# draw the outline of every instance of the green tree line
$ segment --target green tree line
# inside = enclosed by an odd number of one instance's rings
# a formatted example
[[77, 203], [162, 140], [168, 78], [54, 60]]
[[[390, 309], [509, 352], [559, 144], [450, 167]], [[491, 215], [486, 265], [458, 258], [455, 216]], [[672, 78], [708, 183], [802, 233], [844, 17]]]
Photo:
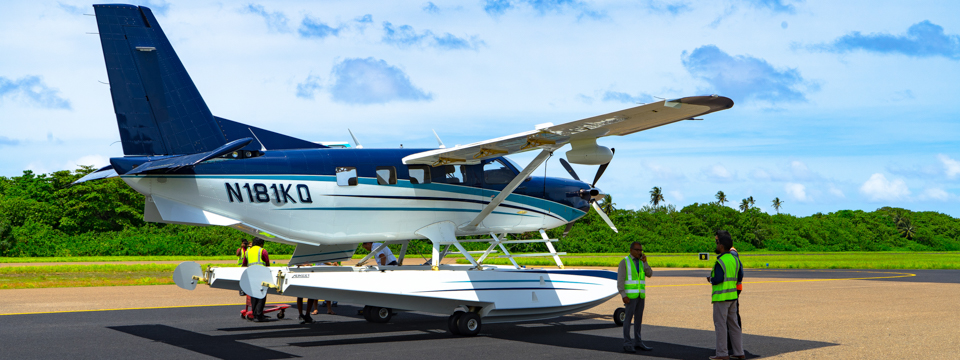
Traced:
[[[723, 229], [732, 233], [738, 250], [805, 251], [960, 251], [960, 219], [936, 212], [915, 212], [899, 208], [884, 207], [873, 211], [847, 210], [801, 217], [778, 213], [782, 203], [778, 198], [773, 201], [778, 214], [767, 214], [754, 207], [752, 197], [743, 200], [739, 211], [722, 204], [728, 200], [722, 192], [717, 194], [718, 202], [690, 204], [678, 210], [674, 205], [661, 205], [663, 198], [659, 187], [651, 191], [651, 205], [638, 210], [617, 209], [609, 196], [599, 204], [621, 231], [615, 234], [594, 211], [576, 222], [568, 235], [557, 244], [557, 250], [573, 253], [624, 253], [631, 241], [641, 241], [648, 252], [699, 252], [713, 250], [714, 230]], [[0, 177], [0, 256], [16, 257], [35, 256], [68, 256], [219, 255], [232, 254], [241, 239], [248, 236], [230, 228], [148, 223], [143, 220], [144, 197], [116, 178], [70, 185], [76, 179], [94, 170], [90, 167], [82, 167], [75, 171], [62, 171], [38, 175], [28, 170], [18, 177]], [[429, 243], [425, 241], [411, 242], [411, 256], [420, 253], [429, 257]], [[294, 247], [267, 242], [268, 251], [277, 254], [291, 254]], [[546, 250], [543, 244], [522, 244], [514, 247], [512, 251], [541, 252]], [[549, 230], [550, 237], [561, 238], [564, 227]], [[469, 249], [485, 249], [487, 245], [482, 243], [467, 243]], [[513, 236], [521, 238], [540, 238], [536, 232]]]

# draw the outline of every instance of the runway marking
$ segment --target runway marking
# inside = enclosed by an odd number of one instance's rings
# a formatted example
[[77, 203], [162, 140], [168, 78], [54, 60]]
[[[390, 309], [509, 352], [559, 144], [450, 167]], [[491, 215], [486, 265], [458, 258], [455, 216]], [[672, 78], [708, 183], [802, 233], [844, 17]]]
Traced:
[[[871, 271], [837, 270], [804, 270], [798, 269], [794, 270], [788, 269], [770, 269], [768, 270], [751, 270], [754, 271], [767, 271], [771, 272], [778, 271], [798, 271], [821, 272], [851, 272], [864, 273], [887, 274], [897, 274], [893, 276], [869, 277], [828, 279], [808, 279], [794, 280], [742, 282], [746, 284], [781, 283], [802, 282], [832, 281], [880, 279], [910, 277], [916, 276], [916, 274], [909, 273]], [[12, 313], [8, 314], [0, 314], [0, 316], [66, 313], [85, 312], [111, 311], [132, 310], [161, 309], [200, 307], [224, 306], [245, 305], [245, 303], [239, 303], [237, 304], [188, 305], [178, 306], [144, 307], [134, 308], [99, 309], [63, 311], [41, 312]], [[679, 284], [675, 285], [648, 285], [649, 288], [656, 287], [672, 287], [695, 286], [707, 286], [711, 284]], [[266, 304], [285, 304], [289, 302], [269, 302]]]
[[[809, 279], [791, 280], [769, 281], [759, 281], [743, 282], [743, 284], [783, 283], [802, 282], [832, 281], [851, 280], [885, 279], [892, 278], [914, 277], [917, 274], [909, 273], [890, 272], [880, 271], [866, 271], [844, 270], [805, 270], [811, 272], [850, 272], [865, 273], [888, 274], [897, 274], [893, 276], [867, 277], [849, 278], [825, 279]], [[711, 284], [678, 284], [676, 285], [649, 285], [646, 287], [671, 287], [694, 286], [708, 286]], [[768, 271], [772, 272], [777, 271], [802, 271], [804, 270], [778, 269], [777, 270], [772, 269], [768, 270], [751, 270], [754, 271]]]
[[[167, 306], [153, 307], [120, 308], [108, 309], [98, 309], [76, 310], [42, 312], [32, 312], [16, 313], [0, 314], [0, 316], [17, 315], [49, 314], [64, 313], [87, 312], [110, 311], [135, 310], [158, 309], [186, 308], [201, 307], [225, 306], [246, 305], [245, 303], [236, 303], [234, 304], [220, 304], [198, 305]], [[286, 304], [289, 302], [268, 302], [265, 304]]]

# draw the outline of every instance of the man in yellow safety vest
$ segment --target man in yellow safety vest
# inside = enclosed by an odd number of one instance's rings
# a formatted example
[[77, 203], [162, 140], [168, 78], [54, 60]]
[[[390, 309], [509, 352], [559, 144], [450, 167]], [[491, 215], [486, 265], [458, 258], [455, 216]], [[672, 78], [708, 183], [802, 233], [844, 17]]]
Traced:
[[[646, 257], [643, 253], [642, 246], [639, 242], [633, 242], [630, 247], [630, 254], [620, 262], [618, 269], [617, 285], [619, 293], [625, 306], [625, 318], [623, 322], [623, 333], [624, 339], [623, 348], [624, 352], [634, 353], [637, 349], [645, 351], [654, 350], [642, 343], [641, 327], [646, 295], [645, 288], [645, 279], [652, 276], [652, 270], [647, 263]], [[631, 339], [630, 322], [634, 323], [635, 340]], [[640, 271], [641, 263], [644, 271]]]
[[[268, 267], [270, 263], [268, 253], [263, 247], [264, 245], [264, 240], [256, 237], [253, 241], [253, 246], [246, 251], [242, 266], [249, 266], [260, 265]], [[267, 321], [267, 317], [263, 313], [266, 301], [266, 295], [263, 299], [259, 299], [251, 297], [251, 305], [255, 320], [259, 322]]]
[[[742, 336], [741, 329], [737, 320], [738, 306], [738, 299], [737, 284], [742, 282], [743, 274], [742, 264], [738, 258], [730, 253], [730, 249], [733, 247], [732, 238], [726, 230], [719, 230], [715, 233], [717, 260], [711, 275], [707, 279], [712, 285], [712, 293], [713, 315], [716, 337], [716, 355], [709, 358], [723, 360], [732, 359], [744, 359], [745, 355], [742, 346]], [[728, 348], [728, 336], [732, 347]]]

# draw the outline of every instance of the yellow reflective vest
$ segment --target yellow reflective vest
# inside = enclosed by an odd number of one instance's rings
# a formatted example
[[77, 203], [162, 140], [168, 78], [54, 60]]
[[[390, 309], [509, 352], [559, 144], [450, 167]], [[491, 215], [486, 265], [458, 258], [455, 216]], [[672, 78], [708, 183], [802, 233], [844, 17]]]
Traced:
[[237, 264], [242, 266], [243, 261], [246, 257], [247, 249], [242, 247], [240, 256], [238, 258], [238, 262]]
[[[717, 264], [719, 264], [724, 274], [724, 281], [717, 285], [712, 285], [712, 302], [718, 302], [738, 299], [737, 290], [737, 283], [739, 268], [739, 260], [731, 254], [725, 253], [720, 256], [717, 260]], [[716, 267], [711, 272], [711, 278], [715, 276]]]
[[257, 265], [268, 266], [262, 260], [261, 256], [263, 247], [258, 246], [251, 246], [244, 255], [247, 259], [247, 265], [250, 266]]
[[624, 283], [624, 288], [628, 298], [630, 299], [634, 299], [638, 298], [645, 299], [645, 273], [641, 269], [637, 269], [633, 261], [629, 255], [625, 258], [627, 274], [626, 280]]

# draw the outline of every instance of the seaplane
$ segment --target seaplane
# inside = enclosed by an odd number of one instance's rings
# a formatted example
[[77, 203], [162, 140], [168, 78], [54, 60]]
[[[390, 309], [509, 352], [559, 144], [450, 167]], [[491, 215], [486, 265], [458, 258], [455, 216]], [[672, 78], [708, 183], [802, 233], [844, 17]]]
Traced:
[[[593, 208], [614, 231], [618, 230], [596, 202], [605, 195], [596, 185], [615, 154], [613, 149], [598, 144], [598, 138], [622, 136], [732, 108], [733, 100], [717, 95], [675, 98], [557, 125], [550, 123], [535, 125], [528, 131], [464, 145], [429, 149], [328, 146], [212, 115], [149, 7], [111, 4], [94, 6], [124, 156], [111, 158], [110, 165], [79, 179], [77, 183], [116, 176], [145, 197], [144, 219], [148, 222], [230, 227], [260, 239], [297, 246], [287, 266], [211, 267], [204, 269], [192, 261], [180, 264], [173, 275], [176, 284], [190, 291], [202, 282], [213, 288], [238, 290], [260, 299], [268, 293], [362, 304], [365, 319], [382, 324], [401, 311], [418, 311], [446, 315], [451, 333], [469, 337], [480, 332], [481, 324], [547, 319], [592, 308], [616, 295], [616, 273], [601, 269], [566, 269], [546, 230], [571, 225]], [[389, 245], [400, 246], [398, 265], [370, 264], [371, 254], [351, 266], [295, 266], [351, 260], [360, 242], [381, 242], [371, 255]], [[555, 152], [569, 145], [561, 162], [573, 179], [533, 176], [534, 171]], [[402, 264], [410, 241], [428, 241], [432, 247], [430, 260], [423, 264]], [[524, 268], [515, 261], [516, 256], [552, 256], [558, 268]], [[548, 253], [510, 254], [509, 244], [543, 242]], [[600, 166], [591, 184], [581, 180], [568, 163]], [[527, 166], [520, 166], [505, 156], [523, 152], [539, 152]], [[441, 264], [448, 254], [461, 254], [470, 264]], [[510, 235], [539, 231], [540, 239], [510, 240]], [[463, 244], [469, 242], [488, 243], [485, 251], [468, 251]], [[485, 259], [506, 257], [512, 265], [488, 265]]]

